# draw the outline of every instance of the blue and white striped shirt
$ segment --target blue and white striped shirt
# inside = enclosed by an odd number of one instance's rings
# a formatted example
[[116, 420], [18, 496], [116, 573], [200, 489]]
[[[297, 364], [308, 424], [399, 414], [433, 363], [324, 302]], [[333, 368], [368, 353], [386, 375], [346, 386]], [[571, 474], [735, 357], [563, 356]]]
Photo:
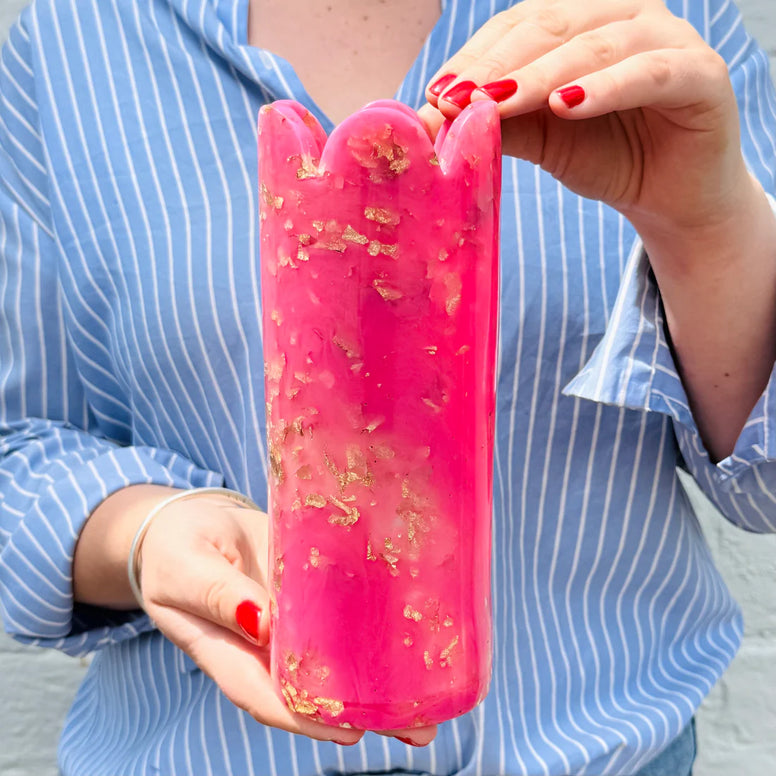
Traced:
[[[116, 488], [148, 482], [184, 487], [224, 484], [266, 501], [266, 458], [257, 248], [256, 116], [260, 105], [277, 98], [300, 99], [330, 128], [285, 60], [247, 45], [247, 0], [37, 0], [12, 30], [0, 62], [0, 604], [5, 628], [22, 641], [95, 657], [68, 718], [59, 751], [62, 773], [83, 776], [146, 774], [296, 775], [380, 772], [427, 774], [632, 774], [677, 735], [736, 652], [742, 629], [740, 613], [716, 571], [676, 469], [686, 467], [730, 520], [751, 531], [776, 531], [776, 379], [766, 388], [729, 459], [713, 466], [704, 451], [665, 338], [659, 296], [631, 225], [606, 206], [579, 198], [527, 163], [505, 159], [502, 216], [502, 311], [498, 389], [493, 570], [494, 676], [488, 698], [471, 714], [443, 725], [433, 745], [418, 750], [372, 734], [350, 749], [262, 727], [227, 701], [212, 682], [154, 629], [146, 616], [72, 605], [72, 560], [76, 539], [91, 510]], [[740, 104], [745, 161], [771, 194], [776, 172], [776, 104], [765, 55], [743, 29], [737, 10], [728, 0], [668, 0], [727, 60]], [[502, 0], [446, 0], [441, 17], [399, 91], [398, 99], [418, 107], [427, 78], [490, 16], [510, 4]]]

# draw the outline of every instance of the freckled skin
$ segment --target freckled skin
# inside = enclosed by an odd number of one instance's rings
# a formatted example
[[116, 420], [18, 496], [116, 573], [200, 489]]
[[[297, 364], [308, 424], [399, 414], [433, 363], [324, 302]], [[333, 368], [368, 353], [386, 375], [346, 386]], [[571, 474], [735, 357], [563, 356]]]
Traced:
[[490, 672], [489, 570], [495, 370], [500, 139], [496, 107], [481, 101], [440, 134], [436, 154], [418, 117], [399, 103], [385, 101], [357, 112], [336, 129], [329, 141], [301, 105], [284, 101], [264, 109], [260, 117], [261, 240], [266, 394], [271, 466], [270, 507], [274, 564], [273, 672], [288, 704], [298, 712], [330, 723], [366, 729], [391, 729], [439, 722], [469, 711], [486, 693]]

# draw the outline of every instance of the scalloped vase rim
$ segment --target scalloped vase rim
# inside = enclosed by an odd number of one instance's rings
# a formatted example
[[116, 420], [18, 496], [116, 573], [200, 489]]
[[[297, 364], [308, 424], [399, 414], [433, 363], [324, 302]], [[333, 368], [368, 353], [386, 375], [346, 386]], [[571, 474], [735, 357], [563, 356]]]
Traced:
[[425, 125], [416, 111], [400, 101], [392, 99], [376, 100], [368, 103], [345, 118], [327, 135], [321, 124], [308, 108], [297, 101], [284, 99], [268, 103], [260, 108], [259, 115], [275, 109], [286, 119], [292, 122], [313, 144], [319, 157], [318, 165], [319, 173], [326, 172], [325, 151], [327, 146], [337, 144], [340, 135], [348, 136], [350, 125], [366, 114], [382, 115], [387, 119], [393, 118], [393, 123], [402, 122], [419, 130], [419, 143], [426, 144], [429, 158], [439, 162], [441, 172], [447, 175], [447, 164], [450, 160], [455, 142], [461, 128], [470, 121], [486, 121], [490, 116], [498, 120], [498, 108], [495, 102], [488, 100], [479, 100], [471, 103], [453, 120], [448, 119], [440, 126], [435, 142], [429, 136]]

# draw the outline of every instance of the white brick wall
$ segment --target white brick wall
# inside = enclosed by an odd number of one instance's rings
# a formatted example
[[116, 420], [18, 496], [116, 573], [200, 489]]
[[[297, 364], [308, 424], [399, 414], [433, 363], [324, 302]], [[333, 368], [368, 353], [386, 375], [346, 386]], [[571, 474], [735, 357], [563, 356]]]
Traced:
[[[744, 773], [762, 776], [776, 773], [776, 596], [776, 537], [751, 536], [733, 528], [704, 503], [698, 507], [709, 542], [724, 576], [745, 611], [746, 633], [743, 647], [727, 674], [712, 692], [698, 715], [700, 753], [695, 776], [737, 776]], [[0, 773], [4, 776], [54, 776], [57, 739], [63, 718], [85, 671], [85, 663], [49, 651], [24, 649], [0, 633]], [[740, 0], [750, 29], [770, 53], [776, 78], [776, 2], [772, 0]], [[0, 0], [0, 40], [4, 39], [7, 28], [28, 0]]]

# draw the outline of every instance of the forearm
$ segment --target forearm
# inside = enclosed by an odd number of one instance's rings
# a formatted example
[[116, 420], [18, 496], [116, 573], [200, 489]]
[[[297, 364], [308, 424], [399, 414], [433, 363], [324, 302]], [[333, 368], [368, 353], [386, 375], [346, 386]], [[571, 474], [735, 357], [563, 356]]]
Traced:
[[73, 563], [74, 598], [77, 602], [117, 609], [133, 609], [139, 607], [130, 587], [127, 575], [127, 562], [133, 538], [143, 520], [158, 503], [177, 491], [173, 488], [154, 485], [134, 485], [115, 492], [103, 501], [93, 512], [86, 523], [77, 543]]
[[751, 411], [767, 383], [776, 357], [776, 218], [760, 186], [747, 176], [724, 218], [678, 235], [650, 224], [635, 224], [643, 239], [660, 289], [675, 359], [705, 446], [715, 463], [729, 455]]

